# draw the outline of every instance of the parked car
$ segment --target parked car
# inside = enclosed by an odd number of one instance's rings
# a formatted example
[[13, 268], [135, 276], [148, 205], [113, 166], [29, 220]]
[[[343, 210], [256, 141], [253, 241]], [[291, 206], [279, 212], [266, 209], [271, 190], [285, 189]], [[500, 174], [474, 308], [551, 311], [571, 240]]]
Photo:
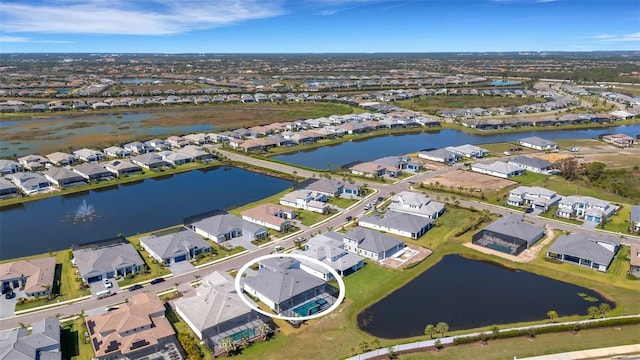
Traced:
[[106, 278], [104, 280], [103, 278], [103, 283], [106, 288], [110, 288], [114, 286], [113, 285], [110, 279]]
[[11, 299], [15, 297], [16, 296], [15, 292], [12, 291], [7, 293], [6, 292], [5, 297], [7, 299]]
[[525, 210], [526, 213], [530, 213], [534, 211], [535, 210], [531, 207], [527, 207]]
[[127, 290], [132, 291], [138, 290], [144, 287], [142, 286], [144, 285], [137, 284], [132, 286]]
[[11, 287], [5, 287], [2, 289], [2, 293], [3, 295], [14, 291], [13, 290]]
[[150, 283], [151, 284], [156, 284], [164, 282], [166, 280], [163, 278], [155, 278], [157, 279], [153, 279]]
[[285, 248], [282, 246], [278, 245], [274, 247], [274, 251], [277, 253], [283, 251]]

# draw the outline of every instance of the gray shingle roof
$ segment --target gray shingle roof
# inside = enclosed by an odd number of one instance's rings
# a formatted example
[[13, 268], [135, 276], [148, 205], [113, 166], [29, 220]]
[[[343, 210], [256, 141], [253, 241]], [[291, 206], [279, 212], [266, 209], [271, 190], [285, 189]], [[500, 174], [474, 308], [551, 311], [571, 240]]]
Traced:
[[210, 244], [199, 236], [191, 231], [185, 230], [157, 237], [153, 235], [140, 238], [140, 242], [146, 244], [144, 245], [163, 259], [169, 259], [189, 252], [190, 249], [200, 249], [211, 248]]
[[525, 167], [530, 167], [540, 169], [546, 169], [552, 166], [552, 163], [548, 161], [542, 159], [530, 157], [522, 156], [518, 156], [508, 160], [508, 163], [518, 166]]
[[142, 266], [145, 264], [143, 260], [135, 249], [130, 243], [96, 248], [85, 248], [74, 250], [73, 254], [81, 275], [86, 278], [103, 274], [122, 267], [128, 267], [133, 265]]
[[608, 236], [594, 237], [590, 235], [578, 233], [569, 235], [562, 235], [549, 247], [548, 252], [568, 255], [591, 261], [603, 265], [609, 265], [613, 258], [614, 253], [597, 242], [602, 242], [616, 246], [620, 246], [617, 238]]
[[412, 233], [417, 233], [432, 223], [432, 220], [426, 217], [409, 214], [390, 211], [384, 217], [376, 216], [366, 216], [359, 219], [359, 223], [368, 223], [389, 228]]
[[290, 269], [275, 271], [263, 268], [258, 270], [254, 276], [248, 276], [243, 279], [243, 282], [267, 298], [279, 304], [295, 296], [317, 287], [324, 286], [325, 282], [309, 274], [302, 270], [296, 269]]
[[521, 215], [514, 214], [506, 216], [495, 221], [483, 229], [499, 234], [510, 236], [527, 241], [528, 245], [530, 246], [542, 237], [544, 233], [544, 228], [540, 226], [531, 224], [524, 222]]
[[631, 221], [635, 223], [640, 222], [640, 206], [636, 205], [637, 206], [632, 206], [630, 212], [630, 217]]
[[358, 229], [351, 230], [344, 235], [345, 238], [356, 241], [358, 244], [358, 248], [378, 254], [384, 252], [388, 251], [400, 245], [404, 244], [404, 241], [395, 237], [371, 230], [362, 228], [356, 228]]

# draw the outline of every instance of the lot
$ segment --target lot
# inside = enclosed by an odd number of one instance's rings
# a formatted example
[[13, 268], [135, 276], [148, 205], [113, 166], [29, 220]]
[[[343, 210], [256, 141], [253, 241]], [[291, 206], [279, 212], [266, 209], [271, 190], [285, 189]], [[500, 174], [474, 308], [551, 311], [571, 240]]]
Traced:
[[425, 184], [434, 184], [438, 183], [447, 188], [453, 187], [454, 191], [460, 188], [458, 187], [478, 189], [483, 192], [490, 192], [497, 191], [506, 187], [516, 184], [516, 182], [483, 174], [476, 173], [469, 171], [457, 170], [459, 171], [452, 171], [436, 177], [424, 181]]

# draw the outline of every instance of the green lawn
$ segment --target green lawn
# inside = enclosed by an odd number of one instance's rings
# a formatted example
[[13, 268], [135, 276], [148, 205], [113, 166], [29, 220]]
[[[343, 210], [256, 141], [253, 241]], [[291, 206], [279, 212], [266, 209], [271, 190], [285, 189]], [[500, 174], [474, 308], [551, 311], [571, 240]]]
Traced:
[[338, 197], [329, 197], [327, 202], [340, 208], [345, 209], [354, 204], [357, 203], [357, 200]]
[[315, 224], [327, 218], [330, 215], [324, 214], [322, 214], [310, 211], [298, 209], [297, 211], [297, 215], [296, 219], [300, 220], [301, 221], [303, 225], [310, 226]]
[[510, 180], [516, 181], [523, 185], [531, 186], [534, 185], [540, 186], [542, 185], [537, 185], [541, 182], [548, 179], [550, 177], [549, 176], [529, 171], [528, 170], [525, 174], [513, 177]]
[[[127, 239], [139, 253], [144, 262], [148, 267], [148, 271], [146, 272], [139, 273], [130, 278], [125, 278], [119, 281], [117, 286], [122, 287], [156, 278], [161, 276], [171, 274], [170, 270], [163, 266], [158, 261], [154, 259], [145, 251], [140, 247], [140, 238], [152, 234], [150, 233], [141, 234], [128, 237]], [[168, 229], [164, 229], [155, 231], [153, 232], [160, 232]], [[179, 226], [175, 226], [171, 228], [176, 228]]]
[[231, 249], [228, 249], [217, 244], [213, 244], [211, 241], [207, 241], [212, 245], [214, 251], [197, 260], [192, 264], [195, 266], [205, 264], [214, 261], [227, 257], [228, 257], [246, 250], [244, 247], [240, 246], [235, 247]]
[[616, 233], [627, 234], [630, 224], [629, 222], [631, 205], [621, 204], [622, 206], [618, 213], [610, 217], [608, 221], [606, 221], [604, 225], [604, 229]]
[[88, 330], [85, 328], [82, 320], [79, 317], [78, 319], [69, 321], [61, 324], [61, 344], [62, 360], [90, 360], [93, 358], [94, 354], [91, 343], [85, 343], [85, 339], [84, 332]]

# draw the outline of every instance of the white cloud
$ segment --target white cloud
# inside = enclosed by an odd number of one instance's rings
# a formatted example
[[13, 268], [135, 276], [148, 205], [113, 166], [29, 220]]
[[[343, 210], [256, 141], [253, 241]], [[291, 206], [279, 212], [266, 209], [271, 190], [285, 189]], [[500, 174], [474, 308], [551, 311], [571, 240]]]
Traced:
[[625, 34], [619, 35], [605, 34], [601, 34], [593, 36], [592, 39], [598, 42], [616, 43], [617, 42], [638, 42], [640, 45], [640, 32], [635, 33]]
[[18, 36], [12, 36], [0, 35], [0, 43], [4, 43], [2, 42], [9, 43], [55, 43], [66, 44], [73, 43], [72, 41], [60, 40], [35, 40], [31, 38]]
[[87, 0], [83, 1], [71, 0], [59, 0], [42, 3], [16, 3], [4, 2], [0, 9], [0, 17], [2, 21], [0, 28], [3, 32], [105, 34], [136, 35], [157, 35], [174, 34], [223, 26], [242, 21], [272, 17], [284, 13], [278, 1], [242, 0], [193, 0], [182, 2], [166, 0], [133, 1], [117, 0]]

